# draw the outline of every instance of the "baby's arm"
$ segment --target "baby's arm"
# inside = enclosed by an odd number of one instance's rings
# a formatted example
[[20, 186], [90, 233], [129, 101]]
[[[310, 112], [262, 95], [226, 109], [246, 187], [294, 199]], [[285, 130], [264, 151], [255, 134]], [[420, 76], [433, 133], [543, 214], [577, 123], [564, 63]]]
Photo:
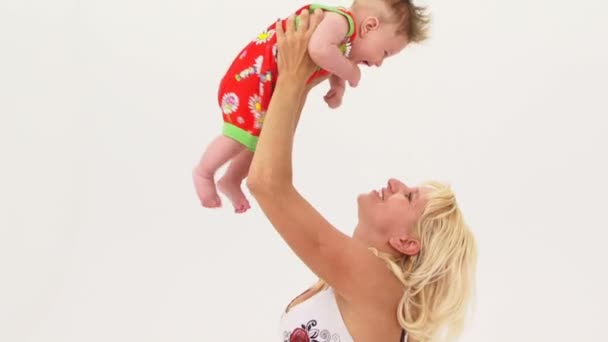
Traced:
[[346, 18], [339, 14], [331, 12], [326, 12], [321, 22], [317, 27], [311, 37], [308, 48], [310, 56], [318, 66], [339, 77], [344, 80], [348, 80], [351, 86], [356, 86], [360, 77], [360, 72], [357, 66], [345, 57], [340, 50], [339, 46], [348, 32], [349, 28]]
[[328, 104], [330, 108], [336, 108], [341, 105], [345, 90], [345, 81], [334, 74], [331, 74], [329, 78], [330, 88], [324, 97], [325, 102]]
[[337, 89], [338, 88], [345, 88], [345, 80], [341, 78], [334, 74], [332, 74], [331, 76], [330, 74], [329, 80], [331, 88]]

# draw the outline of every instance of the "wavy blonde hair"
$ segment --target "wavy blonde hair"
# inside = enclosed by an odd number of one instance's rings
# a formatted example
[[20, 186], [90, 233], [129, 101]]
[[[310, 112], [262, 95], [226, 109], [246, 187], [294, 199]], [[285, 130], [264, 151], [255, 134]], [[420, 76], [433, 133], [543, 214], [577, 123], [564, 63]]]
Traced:
[[[404, 292], [397, 309], [397, 317], [400, 324], [408, 333], [408, 342], [427, 342], [453, 339], [462, 334], [468, 311], [473, 296], [477, 258], [477, 246], [475, 238], [467, 225], [457, 204], [455, 196], [450, 187], [437, 182], [431, 181], [421, 185], [430, 189], [426, 196], [427, 203], [422, 215], [412, 232], [420, 240], [421, 252], [414, 256], [403, 255], [397, 258], [370, 248], [375, 255], [384, 260], [391, 271], [404, 286]], [[328, 284], [320, 280], [310, 288], [314, 293], [328, 288]]]

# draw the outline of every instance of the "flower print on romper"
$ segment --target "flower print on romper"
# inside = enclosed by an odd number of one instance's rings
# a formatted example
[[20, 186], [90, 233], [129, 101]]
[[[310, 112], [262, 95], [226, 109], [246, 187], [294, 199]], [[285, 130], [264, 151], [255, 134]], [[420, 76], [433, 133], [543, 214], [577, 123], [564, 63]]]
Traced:
[[257, 35], [255, 39], [255, 44], [257, 45], [261, 45], [271, 40], [275, 34], [275, 30], [273, 29], [266, 29]]
[[222, 112], [226, 115], [229, 115], [237, 111], [237, 110], [239, 106], [239, 100], [238, 96], [234, 93], [230, 92], [223, 95], [221, 103]]
[[235, 76], [236, 81], [240, 81], [249, 77], [253, 75], [259, 75], [264, 59], [263, 56], [258, 56], [255, 60], [254, 64], [253, 65], [248, 67], [240, 72], [236, 75]]
[[343, 55], [348, 58], [349, 57], [352, 49], [352, 41], [349, 39], [345, 39], [347, 40], [343, 41], [339, 48]]
[[253, 115], [255, 119], [255, 123], [254, 126], [256, 129], [260, 129], [263, 125], [264, 117], [266, 113], [263, 109], [260, 96], [257, 94], [255, 94], [249, 98], [249, 103], [248, 101], [250, 111]]

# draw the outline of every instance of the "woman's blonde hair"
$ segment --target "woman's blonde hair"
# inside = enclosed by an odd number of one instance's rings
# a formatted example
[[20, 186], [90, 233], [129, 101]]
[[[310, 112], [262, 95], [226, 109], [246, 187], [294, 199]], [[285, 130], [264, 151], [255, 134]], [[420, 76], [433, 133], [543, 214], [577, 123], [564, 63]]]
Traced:
[[[425, 209], [413, 231], [414, 236], [419, 239], [421, 247], [420, 254], [413, 256], [403, 255], [397, 258], [370, 248], [375, 255], [384, 260], [389, 268], [404, 286], [404, 293], [398, 307], [397, 316], [399, 323], [408, 334], [408, 342], [426, 342], [442, 340], [450, 340], [461, 335], [473, 294], [477, 259], [477, 247], [475, 239], [464, 220], [453, 193], [450, 187], [437, 182], [432, 181], [422, 184], [431, 190], [426, 194], [427, 202]], [[329, 287], [322, 279], [310, 288], [314, 293]]]

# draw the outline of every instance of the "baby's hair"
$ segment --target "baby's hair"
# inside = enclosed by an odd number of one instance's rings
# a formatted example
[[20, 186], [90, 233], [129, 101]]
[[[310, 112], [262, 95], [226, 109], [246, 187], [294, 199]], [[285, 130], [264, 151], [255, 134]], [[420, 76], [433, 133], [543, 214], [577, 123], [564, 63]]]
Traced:
[[402, 34], [406, 36], [410, 42], [421, 42], [428, 38], [428, 29], [430, 18], [427, 12], [427, 8], [423, 6], [417, 6], [412, 3], [412, 0], [353, 0], [353, 7], [362, 6], [372, 6], [376, 4], [383, 4], [390, 13], [388, 21], [397, 24], [397, 34]]

